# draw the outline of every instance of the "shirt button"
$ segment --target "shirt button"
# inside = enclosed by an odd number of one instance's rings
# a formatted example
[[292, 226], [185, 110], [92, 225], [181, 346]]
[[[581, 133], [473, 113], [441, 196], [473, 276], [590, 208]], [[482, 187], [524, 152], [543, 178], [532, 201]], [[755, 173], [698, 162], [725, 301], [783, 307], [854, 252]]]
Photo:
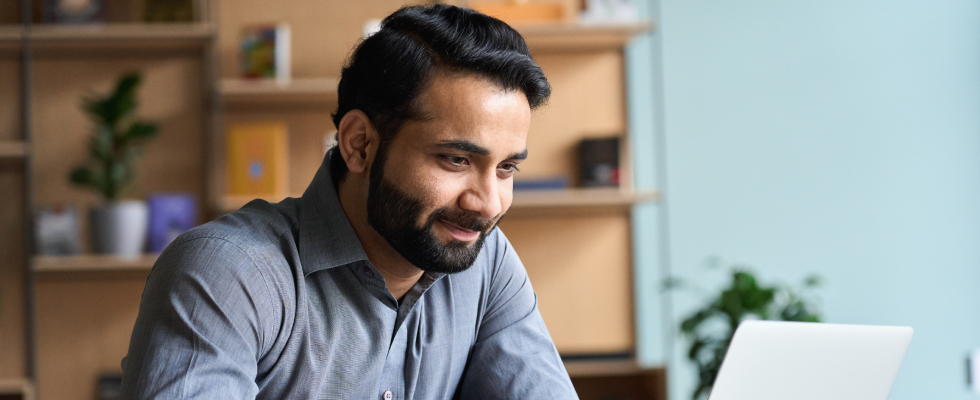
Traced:
[[392, 392], [389, 390], [390, 391], [385, 391], [383, 394], [383, 399], [386, 400], [392, 400], [393, 396]]

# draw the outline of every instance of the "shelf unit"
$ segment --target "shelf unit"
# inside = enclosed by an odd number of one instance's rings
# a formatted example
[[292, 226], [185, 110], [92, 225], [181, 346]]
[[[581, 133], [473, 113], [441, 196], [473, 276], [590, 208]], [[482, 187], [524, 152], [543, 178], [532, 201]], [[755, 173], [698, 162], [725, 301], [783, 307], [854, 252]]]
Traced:
[[[561, 352], [571, 354], [589, 353], [620, 354], [633, 351], [632, 285], [630, 215], [635, 204], [660, 200], [659, 192], [635, 192], [631, 181], [629, 145], [626, 141], [624, 47], [633, 37], [654, 27], [648, 22], [607, 25], [590, 25], [563, 22], [559, 23], [515, 25], [553, 84], [552, 101], [535, 114], [528, 140], [529, 152], [534, 155], [522, 165], [522, 176], [532, 179], [562, 175], [574, 177], [574, 146], [581, 137], [622, 137], [623, 186], [610, 189], [573, 189], [546, 191], [515, 191], [512, 207], [500, 225], [525, 262], [539, 295], [542, 312]], [[322, 160], [322, 151], [309, 149], [334, 128], [329, 116], [336, 106], [336, 78], [324, 73], [318, 78], [296, 78], [287, 82], [223, 79], [219, 87], [225, 109], [223, 115], [226, 124], [275, 120], [285, 122], [290, 132], [290, 177], [287, 192], [289, 197], [299, 197]], [[584, 306], [600, 323], [587, 323], [567, 311], [577, 305], [562, 306], [557, 303], [578, 304], [570, 297], [568, 288], [590, 279], [601, 283], [588, 288], [584, 297], [602, 297], [594, 306]], [[616, 254], [605, 267], [617, 272], [589, 279], [583, 263], [605, 250]], [[213, 206], [219, 214], [236, 210], [254, 198], [247, 196], [227, 196], [219, 188]], [[541, 267], [546, 264], [567, 261], [575, 264], [572, 283], [553, 278], [561, 268]], [[309, 32], [323, 24], [284, 14], [296, 36], [306, 26]], [[566, 260], [567, 252], [552, 255], [549, 247], [573, 245], [590, 254]], [[606, 336], [599, 325], [605, 323], [617, 325], [614, 339], [600, 346], [588, 345]], [[294, 39], [294, 54], [308, 54], [324, 51], [329, 45], [297, 44]], [[551, 243], [539, 237], [555, 235], [569, 238]], [[304, 61], [293, 57], [294, 71], [303, 69]], [[333, 56], [340, 62], [349, 49], [345, 47]], [[599, 117], [576, 123], [594, 110]], [[333, 40], [356, 43], [357, 36], [349, 38], [338, 37]], [[264, 198], [275, 203], [287, 196]], [[217, 142], [223, 134], [223, 129], [215, 132]], [[607, 235], [601, 240], [588, 239], [596, 235]], [[602, 307], [615, 308], [615, 312], [603, 312]], [[246, 21], [255, 15], [235, 16]], [[225, 77], [234, 73], [225, 69]], [[602, 296], [601, 291], [613, 292]]]
[[[229, 10], [229, 18], [219, 25], [210, 11], [205, 22], [178, 24], [148, 24], [114, 23], [92, 26], [0, 26], [0, 49], [16, 49], [24, 52], [24, 81], [30, 83], [31, 54], [53, 54], [74, 57], [86, 54], [113, 55], [164, 51], [185, 54], [204, 52], [201, 90], [205, 93], [204, 130], [213, 134], [206, 141], [203, 180], [210, 189], [202, 191], [205, 204], [216, 214], [241, 207], [248, 199], [223, 196], [221, 145], [223, 132], [222, 117], [242, 110], [245, 115], [267, 106], [272, 110], [262, 110], [255, 119], [281, 112], [293, 115], [314, 110], [317, 117], [300, 121], [304, 128], [316, 126], [320, 136], [325, 125], [332, 129], [328, 115], [336, 101], [336, 72], [327, 67], [326, 75], [300, 71], [299, 76], [322, 76], [318, 78], [295, 78], [284, 84], [230, 79], [219, 80], [216, 59], [234, 52], [220, 42], [221, 35], [228, 36], [229, 26], [250, 19], [239, 9]], [[143, 278], [120, 283], [119, 272], [148, 272], [157, 256], [148, 255], [132, 258], [83, 255], [67, 257], [29, 257], [24, 266], [27, 316], [28, 379], [24, 383], [29, 387], [36, 376], [35, 359], [35, 277], [50, 286], [41, 290], [41, 307], [49, 307], [56, 301], [72, 301], [70, 294], [55, 293], [75, 283], [71, 280], [80, 276], [85, 291], [118, 313], [126, 314], [123, 300], [127, 297], [112, 291], [121, 288], [138, 303], [137, 287], [141, 288]], [[574, 189], [558, 191], [516, 192], [510, 215], [520, 218], [580, 215], [586, 218], [626, 219], [633, 204], [660, 199], [657, 192], [633, 192], [627, 185], [622, 189]], [[608, 26], [588, 26], [564, 23], [557, 24], [517, 26], [535, 55], [557, 53], [583, 54], [621, 52], [622, 46], [637, 34], [653, 28], [649, 23]], [[24, 140], [0, 142], [0, 160], [22, 160], [25, 165], [25, 248], [31, 249], [30, 210], [34, 202], [31, 165], [41, 144], [31, 141], [30, 89], [25, 89], [23, 96], [26, 105]], [[66, 377], [64, 381], [40, 380], [38, 388], [46, 398], [85, 398], [92, 393]], [[586, 378], [599, 374], [637, 373], [625, 364], [612, 365], [570, 360], [566, 365], [574, 378]], [[387, 5], [315, 5], [319, 7], [366, 7], [380, 15], [394, 10], [397, 0]], [[47, 319], [91, 320], [83, 314], [74, 316], [63, 310]], [[360, 23], [344, 16], [346, 29], [359, 35]], [[348, 47], [356, 37], [352, 33], [350, 38], [329, 38]], [[304, 189], [303, 178], [291, 181], [293, 192]], [[54, 334], [42, 332], [41, 343], [50, 343]], [[318, 26], [324, 24], [311, 13], [308, 17]], [[105, 337], [117, 337], [120, 332], [111, 332]], [[103, 289], [101, 279], [110, 281]]]
[[[160, 135], [146, 148], [139, 172], [145, 181], [132, 195], [142, 196], [147, 192], [199, 192], [203, 203], [208, 203], [207, 133], [213, 131], [221, 100], [216, 91], [216, 25], [210, 22], [215, 1], [196, 0], [199, 22], [175, 23], [145, 23], [117, 22], [87, 25], [62, 25], [30, 23], [30, 0], [20, 0], [27, 22], [21, 25], [0, 25], [0, 49], [10, 61], [10, 54], [19, 54], [20, 79], [11, 78], [9, 70], [0, 70], [5, 80], [19, 80], [22, 92], [19, 97], [23, 138], [3, 137], [0, 141], [0, 168], [8, 168], [11, 159], [23, 164], [24, 224], [24, 342], [13, 341], [14, 335], [4, 335], [6, 348], [23, 347], [24, 378], [22, 386], [0, 381], [0, 397], [6, 398], [12, 387], [28, 387], [29, 393], [18, 388], [21, 398], [87, 399], [94, 395], [99, 373], [119, 369], [119, 361], [125, 353], [146, 276], [157, 256], [119, 257], [87, 254], [74, 256], [33, 256], [32, 210], [36, 204], [79, 204], [80, 233], [85, 231], [87, 205], [96, 201], [93, 195], [70, 188], [66, 178], [71, 166], [83, 160], [90, 124], [78, 108], [78, 100], [93, 92], [103, 92], [125, 71], [138, 70], [144, 74], [138, 116], [161, 123]], [[3, 364], [10, 370], [10, 359]]]

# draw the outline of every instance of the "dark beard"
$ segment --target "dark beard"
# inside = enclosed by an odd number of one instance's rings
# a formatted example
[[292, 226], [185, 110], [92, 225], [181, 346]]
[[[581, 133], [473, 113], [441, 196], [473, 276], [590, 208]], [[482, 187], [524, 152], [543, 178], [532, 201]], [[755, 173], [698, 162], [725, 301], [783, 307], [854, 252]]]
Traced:
[[[482, 248], [486, 236], [498, 221], [483, 219], [461, 210], [444, 207], [436, 210], [429, 215], [421, 228], [416, 226], [424, 209], [423, 203], [397, 187], [384, 176], [383, 171], [385, 156], [380, 154], [370, 173], [369, 190], [367, 202], [368, 222], [401, 256], [418, 268], [426, 272], [455, 273], [465, 271], [473, 264]], [[478, 239], [471, 245], [467, 242], [454, 240], [444, 245], [436, 236], [432, 226], [439, 220], [444, 220], [463, 228], [480, 232]]]

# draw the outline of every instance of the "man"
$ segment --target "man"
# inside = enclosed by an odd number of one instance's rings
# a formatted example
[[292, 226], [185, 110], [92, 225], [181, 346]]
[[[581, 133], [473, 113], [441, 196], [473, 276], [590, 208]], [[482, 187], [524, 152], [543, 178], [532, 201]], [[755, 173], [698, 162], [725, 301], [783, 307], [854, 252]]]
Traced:
[[519, 35], [504, 23], [469, 10], [439, 5], [401, 9], [384, 20], [381, 31], [360, 42], [341, 74], [337, 114], [338, 141], [302, 198], [274, 204], [254, 200], [242, 209], [182, 235], [160, 257], [149, 276], [127, 357], [123, 361], [123, 391], [126, 398], [158, 398], [493, 399], [568, 399], [577, 397], [538, 311], [536, 299], [520, 260], [496, 225], [511, 204], [513, 175], [525, 157], [531, 109], [545, 102], [551, 89]]

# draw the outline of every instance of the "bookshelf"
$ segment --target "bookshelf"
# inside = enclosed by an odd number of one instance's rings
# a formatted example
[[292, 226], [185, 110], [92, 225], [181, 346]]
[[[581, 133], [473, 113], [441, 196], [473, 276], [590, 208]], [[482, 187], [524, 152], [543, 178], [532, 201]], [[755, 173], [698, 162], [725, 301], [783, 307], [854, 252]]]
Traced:
[[[133, 68], [146, 71], [140, 115], [162, 123], [162, 135], [149, 146], [140, 168], [142, 187], [133, 195], [140, 197], [151, 191], [187, 191], [199, 194], [204, 214], [214, 216], [238, 208], [251, 199], [223, 196], [223, 126], [236, 122], [283, 120], [290, 126], [290, 192], [294, 197], [302, 193], [322, 159], [322, 138], [334, 128], [329, 116], [336, 104], [336, 83], [344, 56], [360, 36], [363, 20], [385, 16], [404, 4], [401, 0], [369, 2], [321, 2], [306, 0], [282, 4], [245, 0], [223, 10], [221, 21], [208, 15], [199, 22], [155, 24], [113, 22], [96, 26], [0, 25], [0, 51], [32, 49], [26, 67], [34, 76], [20, 79], [0, 68], [4, 80], [23, 79], [28, 89], [21, 101], [33, 105], [24, 139], [0, 136], [0, 160], [20, 160], [27, 164], [23, 211], [3, 210], [6, 224], [20, 223], [36, 204], [71, 203], [83, 211], [97, 199], [70, 187], [64, 177], [86, 147], [88, 122], [77, 111], [78, 99], [89, 89], [103, 90], [119, 73]], [[659, 200], [658, 192], [636, 192], [628, 182], [621, 188], [515, 192], [514, 204], [502, 226], [525, 261], [541, 301], [542, 311], [562, 353], [620, 353], [633, 349], [630, 215], [632, 204]], [[42, 398], [90, 399], [99, 373], [116, 369], [126, 349], [147, 272], [156, 258], [152, 255], [125, 258], [91, 255], [64, 257], [29, 257], [25, 254], [23, 271], [1, 276], [23, 282], [23, 292], [4, 293], [5, 298], [36, 299], [37, 305], [17, 304], [26, 311], [22, 322], [2, 314], [5, 330], [1, 346], [0, 367], [13, 372], [26, 363], [24, 383]], [[637, 34], [653, 28], [648, 22], [604, 27], [565, 23], [518, 26], [555, 88], [551, 103], [535, 117], [529, 141], [534, 157], [522, 167], [532, 178], [573, 171], [571, 144], [586, 136], [626, 136], [622, 46]], [[243, 24], [270, 20], [288, 21], [294, 29], [294, 78], [285, 84], [236, 80], [238, 30]], [[569, 360], [569, 370], [575, 377], [637, 372], [630, 367]], [[0, 258], [15, 252], [13, 244], [0, 247]], [[602, 264], [603, 275], [595, 278], [594, 264]], [[26, 337], [7, 335], [8, 331], [24, 331]], [[8, 352], [11, 347], [27, 349], [21, 354]], [[572, 315], [576, 309], [588, 317]], [[592, 119], [586, 109], [600, 116]]]
[[[0, 257], [10, 261], [0, 267], [0, 290], [3, 296], [0, 324], [5, 328], [0, 340], [0, 369], [15, 380], [0, 380], [0, 398], [87, 399], [95, 395], [98, 375], [117, 370], [127, 347], [146, 277], [157, 255], [144, 255], [130, 258], [90, 254], [32, 257], [32, 211], [36, 205], [67, 204], [78, 206], [79, 234], [87, 232], [87, 208], [100, 200], [93, 194], [70, 186], [67, 177], [70, 169], [87, 157], [91, 123], [79, 107], [80, 100], [89, 94], [106, 92], [122, 73], [135, 70], [142, 73], [139, 117], [160, 123], [160, 135], [151, 141], [139, 163], [139, 184], [127, 195], [140, 199], [153, 192], [191, 192], [207, 203], [207, 141], [216, 117], [216, 25], [210, 21], [215, 1], [197, 0], [196, 22], [139, 23], [134, 3], [121, 0], [107, 0], [109, 23], [82, 25], [43, 24], [36, 21], [0, 25], [0, 80], [7, 82], [0, 100], [0, 148], [0, 177], [6, 185], [2, 198], [8, 205], [23, 198], [22, 209], [5, 208], [0, 214], [4, 228], [15, 225], [25, 238], [0, 244]], [[36, 10], [42, 3], [21, 0], [20, 9]], [[24, 187], [8, 190], [15, 179]], [[14, 263], [21, 265], [20, 270], [6, 267]], [[11, 22], [9, 13], [4, 22]]]
[[[532, 156], [520, 166], [522, 179], [544, 179], [557, 176], [576, 177], [576, 147], [581, 138], [621, 137], [622, 186], [608, 189], [577, 188], [549, 191], [515, 191], [512, 206], [500, 226], [523, 259], [539, 297], [541, 311], [561, 354], [630, 354], [635, 348], [633, 304], [631, 210], [635, 204], [660, 200], [656, 191], [635, 191], [631, 179], [630, 145], [627, 139], [624, 47], [634, 36], [653, 29], [653, 23], [643, 22], [609, 25], [590, 25], [572, 22], [516, 25], [554, 88], [550, 103], [533, 113], [527, 148]], [[222, 79], [219, 90], [224, 108], [222, 116], [225, 126], [237, 123], [280, 121], [288, 125], [290, 137], [288, 196], [299, 197], [322, 162], [324, 136], [335, 130], [329, 114], [336, 108], [336, 77], [352, 46], [359, 40], [362, 20], [383, 17], [401, 5], [401, 1], [371, 5], [328, 5], [306, 1], [304, 13], [297, 14], [292, 8], [242, 7], [223, 15], [219, 38], [223, 52]], [[288, 21], [293, 33], [293, 80], [285, 84], [236, 80], [237, 32], [232, 28], [235, 24], [270, 18]], [[234, 211], [253, 199], [249, 196], [228, 196], [218, 187], [212, 204], [217, 214]], [[223, 176], [223, 164], [215, 160], [216, 176]], [[224, 134], [223, 127], [214, 132], [216, 144]], [[314, 18], [318, 15], [348, 15], [352, 17]], [[596, 275], [594, 268], [599, 264], [607, 273]], [[219, 146], [214, 160], [224, 159]], [[314, 41], [315, 37], [331, 37], [330, 41]], [[272, 203], [282, 198], [265, 198]]]

